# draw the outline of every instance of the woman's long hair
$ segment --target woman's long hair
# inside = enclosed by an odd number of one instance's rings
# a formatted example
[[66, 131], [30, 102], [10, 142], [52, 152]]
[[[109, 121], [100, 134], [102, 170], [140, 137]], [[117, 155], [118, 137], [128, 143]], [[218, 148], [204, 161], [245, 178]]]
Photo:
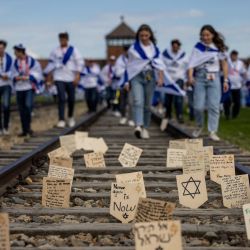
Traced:
[[209, 25], [205, 25], [201, 28], [200, 33], [200, 39], [202, 35], [202, 33], [205, 29], [206, 30], [213, 34], [213, 42], [215, 45], [219, 50], [219, 51], [224, 52], [228, 49], [228, 48], [225, 43], [225, 39], [223, 35], [215, 30], [213, 27], [214, 26]]
[[146, 24], [142, 24], [137, 31], [136, 36], [136, 41], [139, 41], [139, 36], [140, 32], [145, 31], [149, 32], [150, 34], [150, 39], [152, 43], [156, 45], [157, 41], [152, 30], [150, 26]]

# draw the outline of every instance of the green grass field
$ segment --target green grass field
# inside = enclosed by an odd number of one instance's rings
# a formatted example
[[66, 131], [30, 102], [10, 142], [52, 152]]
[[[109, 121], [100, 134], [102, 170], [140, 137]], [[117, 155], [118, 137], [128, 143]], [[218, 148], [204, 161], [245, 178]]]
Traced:
[[250, 151], [250, 108], [242, 108], [240, 112], [240, 113], [239, 117], [235, 119], [227, 120], [222, 116], [220, 120], [220, 124], [219, 133], [220, 137], [229, 141], [233, 143], [234, 144], [238, 145], [243, 149]]

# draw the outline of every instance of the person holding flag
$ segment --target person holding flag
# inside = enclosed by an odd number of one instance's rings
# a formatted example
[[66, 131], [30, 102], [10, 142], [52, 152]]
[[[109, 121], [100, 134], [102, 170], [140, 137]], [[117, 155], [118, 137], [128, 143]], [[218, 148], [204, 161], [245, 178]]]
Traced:
[[81, 73], [81, 77], [79, 85], [84, 89], [85, 95], [85, 99], [87, 104], [88, 110], [89, 113], [94, 112], [96, 112], [98, 101], [98, 86], [101, 85], [100, 76], [100, 69], [99, 65], [95, 63], [91, 60], [85, 60], [85, 65]]
[[[187, 72], [188, 59], [186, 54], [181, 48], [181, 42], [177, 39], [171, 41], [171, 49], [165, 49], [162, 54], [163, 61], [166, 66], [166, 70], [171, 78], [180, 88], [182, 91], [184, 88], [184, 84], [187, 78], [186, 72]], [[176, 115], [178, 122], [182, 123], [184, 122], [183, 117], [183, 99], [184, 99], [182, 95], [176, 95], [172, 93], [167, 93], [165, 96], [165, 106], [166, 110], [165, 117], [162, 121], [161, 126], [161, 130], [164, 131], [167, 126], [168, 120], [172, 118], [172, 103], [174, 102], [175, 107]]]
[[66, 95], [67, 93], [68, 111], [68, 126], [72, 128], [75, 124], [74, 114], [75, 96], [75, 88], [78, 84], [80, 80], [80, 73], [83, 67], [83, 59], [80, 53], [77, 48], [69, 44], [69, 34], [66, 32], [58, 34], [60, 46], [53, 50], [50, 55], [49, 63], [43, 73], [49, 78], [50, 72], [53, 76], [54, 84], [56, 85], [58, 94], [58, 111], [59, 121], [56, 126], [63, 129], [66, 125], [65, 118], [65, 109]]
[[12, 82], [11, 80], [12, 66], [13, 62], [12, 58], [5, 50], [7, 46], [7, 42], [3, 40], [0, 40], [0, 134], [7, 135], [9, 135], [9, 129], [10, 111], [11, 89]]
[[190, 58], [188, 68], [188, 81], [194, 88], [194, 106], [197, 128], [193, 133], [193, 137], [199, 137], [202, 132], [204, 124], [204, 111], [206, 105], [208, 112], [208, 129], [210, 140], [219, 141], [220, 139], [217, 134], [219, 125], [221, 93], [220, 72], [220, 64], [223, 72], [223, 91], [225, 92], [229, 89], [228, 80], [228, 66], [226, 54], [227, 47], [225, 44], [223, 36], [219, 33], [210, 25], [204, 25], [200, 31], [200, 41], [195, 45]]
[[26, 48], [22, 44], [14, 45], [14, 50], [16, 57], [14, 63], [12, 75], [14, 88], [15, 88], [18, 108], [19, 110], [22, 127], [22, 133], [19, 134], [20, 137], [31, 136], [34, 134], [31, 128], [31, 115], [33, 106], [33, 102], [34, 92], [40, 87], [40, 83], [42, 79], [42, 71], [39, 62], [32, 57], [26, 54]]

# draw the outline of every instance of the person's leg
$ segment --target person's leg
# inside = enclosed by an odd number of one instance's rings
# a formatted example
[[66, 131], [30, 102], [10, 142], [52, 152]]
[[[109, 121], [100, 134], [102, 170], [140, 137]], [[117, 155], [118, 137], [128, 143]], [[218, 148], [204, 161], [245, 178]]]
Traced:
[[33, 90], [28, 90], [26, 91], [25, 92], [25, 115], [24, 119], [25, 133], [30, 133], [32, 132], [31, 127], [31, 115], [33, 107], [33, 96], [34, 98]]
[[22, 129], [23, 136], [24, 135], [26, 135], [25, 128], [25, 91], [17, 91], [16, 94], [16, 98], [19, 111], [20, 118]]
[[[183, 96], [174, 96], [174, 100], [176, 116], [178, 121], [181, 122], [183, 122]], [[180, 79], [178, 80], [177, 80], [176, 84], [178, 84], [178, 85], [182, 90], [184, 87], [184, 81]]]
[[75, 87], [72, 82], [67, 82], [66, 85], [66, 90], [68, 97], [68, 101], [67, 99], [68, 105], [68, 118], [73, 118], [74, 114], [74, 110], [75, 98]]
[[0, 133], [2, 131], [4, 127], [3, 123], [2, 119], [3, 120], [2, 114], [3, 110], [2, 98], [3, 96], [3, 100], [4, 99], [3, 95], [4, 97], [4, 87], [0, 87]]
[[211, 132], [215, 132], [215, 134], [218, 130], [220, 113], [220, 109], [221, 91], [221, 86], [219, 77], [215, 77], [217, 78], [213, 81], [211, 81], [208, 83], [207, 92], [207, 98], [208, 118], [208, 131]]
[[241, 89], [236, 89], [232, 90], [232, 98], [233, 102], [232, 113], [232, 118], [236, 118], [239, 114], [241, 105]]
[[150, 81], [145, 82], [143, 88], [144, 86], [144, 128], [148, 128], [150, 124], [151, 118], [151, 107], [153, 96], [154, 91], [156, 83], [155, 80], [153, 73], [152, 71], [152, 80]]
[[131, 87], [133, 102], [133, 119], [135, 123], [136, 126], [143, 126], [144, 121], [143, 123], [144, 104], [144, 98], [143, 79], [142, 74], [140, 74], [131, 80]]
[[177, 120], [180, 122], [183, 122], [183, 96], [174, 96], [175, 109], [176, 113]]
[[128, 98], [128, 92], [124, 89], [122, 89], [120, 93], [120, 107], [121, 117], [125, 118], [126, 116], [126, 110]]
[[85, 98], [88, 109], [88, 112], [91, 112], [91, 92], [90, 88], [85, 88]]
[[4, 86], [3, 101], [3, 106], [4, 122], [4, 129], [7, 130], [8, 130], [9, 126], [10, 112], [11, 93], [11, 87], [9, 86]]
[[205, 78], [203, 77], [196, 77], [196, 81], [194, 87], [194, 94], [193, 98], [194, 104], [194, 112], [197, 126], [201, 129], [204, 125], [204, 112], [206, 100], [206, 93]]
[[194, 114], [193, 99], [193, 90], [187, 90], [188, 105], [189, 111], [189, 119], [190, 121], [194, 120]]
[[58, 113], [59, 119], [60, 121], [64, 121], [65, 119], [65, 103], [66, 99], [65, 92], [65, 82], [55, 82], [56, 88], [57, 86], [58, 98]]
[[172, 109], [173, 95], [169, 94], [166, 94], [165, 97], [165, 103], [166, 113], [165, 115], [167, 119], [171, 119], [172, 117]]
[[107, 108], [110, 109], [111, 107], [111, 87], [109, 86], [107, 87], [106, 88], [106, 96]]
[[93, 111], [96, 112], [98, 103], [100, 102], [98, 102], [99, 98], [98, 95], [98, 91], [96, 87], [94, 88], [93, 89], [93, 95], [92, 93], [93, 101]]
[[229, 119], [231, 116], [231, 112], [229, 111], [231, 111], [232, 95], [232, 90], [230, 90], [230, 93], [228, 93], [223, 103], [223, 106], [226, 119]]

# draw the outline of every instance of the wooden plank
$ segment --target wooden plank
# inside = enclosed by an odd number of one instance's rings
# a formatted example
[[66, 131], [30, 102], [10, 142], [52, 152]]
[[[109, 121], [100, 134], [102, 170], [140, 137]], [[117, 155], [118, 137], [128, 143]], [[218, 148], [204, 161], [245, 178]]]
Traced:
[[[135, 250], [135, 249], [132, 245], [131, 247], [127, 246], [107, 246], [109, 247], [101, 246], [92, 246], [76, 247], [72, 247], [66, 246], [68, 247], [51, 247], [50, 250], [92, 250]], [[250, 250], [250, 248], [248, 247], [189, 247], [187, 246], [182, 248], [185, 250]], [[10, 249], [15, 250], [28, 250], [24, 247], [13, 247]], [[31, 250], [37, 250], [37, 248], [35, 248], [29, 247], [28, 249]]]
[[[85, 189], [87, 188], [102, 189], [106, 189], [110, 190], [111, 188], [111, 181], [103, 182], [80, 182], [74, 181], [73, 183], [73, 187], [76, 188], [81, 188]], [[147, 189], [157, 188], [161, 188], [165, 190], [168, 190], [177, 189], [177, 186], [175, 182], [144, 182]], [[32, 189], [41, 189], [42, 187], [41, 183], [34, 183], [32, 184], [27, 186], [27, 188]], [[220, 186], [218, 185], [217, 185], [211, 181], [209, 181], [206, 185], [206, 186], [211, 188], [220, 190]]]
[[[81, 207], [61, 208], [32, 208], [26, 207], [28, 208], [4, 208], [0, 210], [2, 212], [6, 212], [15, 217], [22, 215], [34, 216], [51, 215], [75, 215], [82, 216], [82, 215], [94, 217], [101, 217], [99, 216], [112, 217], [109, 213], [109, 208], [94, 208], [96, 207], [90, 208]], [[179, 208], [174, 209], [174, 216], [182, 217], [189, 216], [187, 217], [194, 216], [202, 216], [206, 217], [215, 216], [232, 216], [243, 217], [242, 209], [193, 209]]]
[[[109, 234], [130, 233], [132, 228], [132, 224], [108, 223], [93, 223], [65, 224], [65, 223], [49, 225], [45, 225], [37, 223], [22, 224], [20, 223], [10, 223], [10, 233], [15, 234], [22, 233], [30, 235], [44, 235], [53, 234], [68, 235], [80, 233], [85, 233], [98, 234], [102, 233]], [[208, 232], [221, 233], [227, 233], [228, 235], [241, 234], [245, 234], [245, 225], [220, 225], [214, 224], [204, 225], [186, 224], [182, 224], [182, 231], [183, 235], [187, 234], [196, 236], [204, 234]]]
[[[104, 199], [110, 198], [110, 192], [93, 193], [77, 192], [75, 193], [71, 193], [71, 198], [80, 197], [78, 198], [87, 199], [99, 199], [106, 198]], [[176, 200], [174, 201], [178, 200], [178, 195], [176, 191], [176, 194], [166, 193], [165, 192], [157, 193], [147, 192], [147, 196], [148, 198], [165, 199]], [[23, 198], [25, 199], [29, 198], [36, 199], [40, 199], [41, 197], [41, 192], [33, 192], [31, 193], [27, 192], [25, 193], [19, 193], [15, 194], [15, 197]], [[209, 194], [208, 195], [209, 199], [217, 199], [222, 198], [221, 194], [219, 193], [211, 193]], [[14, 195], [10, 194], [12, 195], [7, 195], [11, 197]]]

